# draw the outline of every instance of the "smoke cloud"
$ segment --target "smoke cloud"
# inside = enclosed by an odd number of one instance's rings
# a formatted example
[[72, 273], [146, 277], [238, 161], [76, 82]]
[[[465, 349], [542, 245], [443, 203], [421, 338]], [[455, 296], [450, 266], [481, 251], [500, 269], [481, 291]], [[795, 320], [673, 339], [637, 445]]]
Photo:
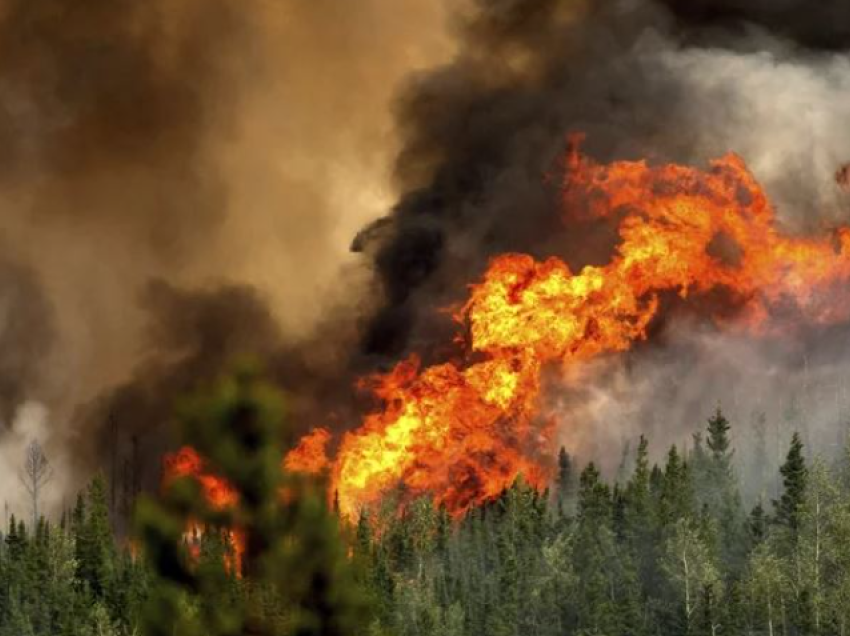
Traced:
[[[0, 405], [8, 431], [0, 436], [4, 470], [14, 459], [24, 427], [12, 425], [26, 400], [37, 399], [45, 408], [39, 433], [59, 464], [73, 445], [76, 464], [71, 489], [96, 466], [123, 466], [137, 453], [152, 459], [171, 443], [167, 416], [176, 397], [244, 352], [261, 356], [289, 396], [297, 426], [307, 427], [332, 410], [340, 426], [353, 426], [361, 409], [351, 391], [352, 379], [416, 351], [428, 361], [450, 354], [455, 327], [439, 309], [459, 303], [494, 254], [510, 251], [562, 256], [572, 267], [608, 260], [616, 237], [585, 233], [565, 220], [555, 180], [568, 132], [586, 132], [588, 153], [601, 161], [642, 158], [700, 165], [730, 150], [744, 156], [792, 231], [811, 232], [847, 220], [850, 202], [832, 180], [837, 167], [849, 159], [850, 18], [845, 2], [709, 0], [468, 0], [449, 14], [442, 2], [413, 0], [243, 2], [205, 1], [0, 0], [0, 245], [6, 255], [0, 272], [0, 341], [12, 343], [0, 364]], [[746, 343], [671, 319], [652, 341], [626, 357], [577, 371], [588, 381], [556, 385], [549, 394], [566, 444], [585, 458], [602, 457], [614, 470], [621, 441], [641, 430], [683, 440], [721, 398], [741, 424], [760, 408], [775, 422], [791, 407], [768, 404], [769, 395], [842, 375], [841, 333], [765, 345]], [[831, 406], [805, 420], [830, 440], [840, 408]], [[129, 482], [155, 480], [155, 460], [144, 476], [130, 474]], [[812, 408], [825, 401], [799, 389]]]
[[[369, 226], [354, 244], [374, 256], [387, 298], [364, 341], [365, 350], [392, 358], [414, 351], [437, 351], [450, 327], [436, 324], [431, 308], [459, 303], [494, 254], [511, 251], [566, 258], [572, 267], [607, 262], [616, 241], [604, 231], [593, 236], [564, 220], [555, 184], [567, 132], [587, 132], [587, 153], [600, 160], [635, 159], [701, 165], [732, 150], [742, 156], [767, 190], [789, 232], [824, 231], [848, 219], [850, 200], [835, 184], [834, 173], [850, 154], [846, 122], [850, 108], [846, 98], [850, 44], [844, 3], [827, 2], [814, 9], [801, 2], [674, 1], [553, 2], [543, 0], [481, 1], [463, 23], [461, 51], [451, 63], [415, 80], [401, 98], [399, 114], [406, 141], [395, 169], [404, 193], [388, 218]], [[722, 399], [751, 451], [752, 414], [764, 412], [784, 445], [793, 427], [803, 429], [817, 450], [835, 446], [845, 399], [815, 397], [815, 383], [832, 386], [846, 376], [847, 366], [832, 354], [846, 350], [847, 338], [835, 332], [817, 339], [810, 333], [764, 344], [748, 343], [669, 317], [654, 332], [652, 345], [640, 347], [625, 359], [600, 361], [551, 389], [552, 408], [561, 421], [562, 441], [585, 459], [596, 459], [614, 470], [623, 441], [645, 430], [660, 440], [688, 441]]]
[[[153, 476], [158, 470], [152, 449], [167, 445], [167, 415], [181, 390], [218, 372], [228, 357], [251, 351], [268, 357], [311, 335], [318, 321], [334, 322], [330, 306], [356, 320], [366, 305], [355, 291], [366, 285], [370, 274], [347, 251], [355, 228], [382, 213], [393, 194], [386, 165], [397, 142], [387, 107], [400, 76], [445, 56], [452, 48], [442, 29], [442, 4], [416, 0], [401, 15], [390, 0], [369, 0], [354, 7], [338, 2], [211, 2], [195, 0], [137, 2], [0, 0], [0, 250], [0, 339], [5, 347], [0, 372], [2, 474], [15, 474], [27, 429], [12, 425], [28, 400], [39, 399], [45, 413], [37, 434], [53, 464], [67, 467], [50, 488], [56, 503], [98, 468], [121, 471], [136, 449]], [[314, 348], [315, 365], [330, 366], [329, 343], [351, 331], [337, 327]], [[3, 479], [0, 498], [20, 504], [16, 479]], [[110, 455], [117, 436], [121, 454], [114, 464]]]

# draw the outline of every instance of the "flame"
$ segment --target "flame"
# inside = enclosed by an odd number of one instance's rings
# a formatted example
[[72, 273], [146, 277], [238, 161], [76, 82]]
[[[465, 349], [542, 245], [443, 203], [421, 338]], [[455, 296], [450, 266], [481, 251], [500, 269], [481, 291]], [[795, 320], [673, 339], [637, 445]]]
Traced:
[[235, 490], [228, 482], [209, 471], [204, 460], [193, 447], [185, 446], [164, 458], [164, 482], [166, 486], [178, 478], [192, 478], [200, 485], [206, 501], [211, 507], [217, 510], [231, 509], [238, 501], [238, 495]]
[[422, 368], [416, 357], [403, 361], [387, 374], [370, 378], [365, 385], [384, 406], [366, 417], [361, 427], [344, 434], [335, 458], [326, 464], [323, 457], [309, 465], [300, 459], [313, 442], [308, 437], [295, 452], [290, 467], [305, 466], [308, 473], [329, 469], [342, 514], [353, 515], [396, 488], [411, 496], [428, 493], [456, 515], [495, 496], [522, 474], [533, 486], [544, 487], [549, 477], [553, 423], [541, 414], [542, 371], [547, 368], [564, 369], [603, 354], [624, 351], [644, 337], [668, 294], [686, 301], [722, 293], [724, 311], [708, 311], [719, 326], [762, 334], [774, 332], [785, 321], [834, 322], [850, 318], [850, 297], [834, 294], [850, 277], [850, 230], [842, 227], [832, 237], [798, 238], [781, 233], [773, 206], [740, 157], [730, 154], [710, 163], [708, 170], [676, 165], [650, 166], [644, 161], [599, 164], [579, 154], [580, 137], [572, 139], [564, 164], [563, 203], [570, 216], [616, 222], [620, 241], [608, 264], [572, 271], [564, 261], [554, 257], [541, 262], [522, 254], [506, 254], [493, 259], [481, 282], [472, 286], [469, 299], [456, 318], [465, 328], [468, 353], [464, 360]]
[[289, 471], [311, 474], [319, 474], [328, 466], [327, 447], [332, 438], [332, 434], [327, 429], [317, 428], [302, 438], [296, 448], [289, 452], [284, 459], [284, 468]]
[[[193, 447], [185, 446], [174, 453], [167, 454], [163, 461], [164, 466], [163, 485], [166, 487], [176, 479], [185, 478], [194, 479], [200, 486], [206, 503], [212, 508], [219, 511], [233, 508], [238, 502], [238, 494], [232, 485], [209, 470], [204, 460]], [[225, 564], [228, 568], [234, 568], [238, 574], [241, 570], [241, 566], [245, 548], [245, 535], [239, 528], [233, 528], [226, 531], [233, 550], [233, 557], [227, 556]], [[194, 539], [202, 533], [202, 529], [194, 522], [190, 522], [184, 536], [193, 559], [199, 558], [199, 547]]]
[[534, 409], [540, 389], [539, 363], [521, 350], [462, 368], [453, 363], [422, 369], [416, 358], [400, 363], [388, 375], [371, 378], [372, 391], [387, 407], [383, 410], [369, 415], [361, 428], [344, 436], [333, 467], [332, 482], [342, 514], [352, 515], [362, 506], [375, 502], [390, 489], [402, 483], [407, 495], [433, 494], [436, 504], [444, 504], [453, 512], [460, 513], [472, 505], [496, 496], [521, 473], [535, 486], [544, 487], [549, 477], [548, 468], [533, 459], [549, 446], [551, 423], [545, 422], [533, 427]]
[[[331, 490], [343, 515], [351, 517], [393, 491], [407, 498], [428, 494], [455, 515], [496, 496], [520, 476], [541, 490], [550, 480], [554, 421], [546, 415], [541, 399], [544, 371], [564, 372], [598, 356], [625, 351], [647, 336], [648, 328], [672, 298], [697, 309], [722, 328], [769, 336], [800, 323], [832, 323], [850, 319], [850, 295], [841, 293], [850, 276], [850, 228], [841, 228], [823, 237], [798, 237], [783, 233], [767, 197], [740, 157], [730, 154], [711, 162], [706, 169], [675, 165], [651, 166], [642, 161], [600, 164], [580, 154], [578, 136], [569, 143], [562, 186], [564, 213], [577, 222], [605, 222], [616, 228], [620, 240], [606, 265], [585, 266], [576, 272], [556, 256], [540, 261], [523, 254], [504, 254], [493, 259], [480, 282], [471, 286], [468, 302], [456, 313], [465, 350], [462, 358], [426, 367], [414, 356], [397, 364], [390, 372], [366, 378], [361, 384], [381, 406], [366, 416], [360, 427], [343, 434], [333, 458], [327, 452], [332, 436], [326, 429], [314, 429], [282, 462], [287, 471], [330, 474]], [[212, 506], [231, 506], [237, 500], [227, 484], [204, 470], [203, 463], [191, 449], [182, 449], [169, 463], [172, 475], [194, 474]]]

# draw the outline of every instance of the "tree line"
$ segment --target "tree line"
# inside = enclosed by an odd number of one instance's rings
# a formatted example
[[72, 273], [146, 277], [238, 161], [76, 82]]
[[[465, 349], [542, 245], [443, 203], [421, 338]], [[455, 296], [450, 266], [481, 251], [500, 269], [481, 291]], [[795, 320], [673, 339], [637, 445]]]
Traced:
[[832, 461], [808, 457], [799, 435], [793, 435], [779, 473], [781, 487], [776, 498], [743, 505], [727, 419], [719, 408], [686, 451], [673, 445], [659, 464], [649, 461], [649, 441], [642, 437], [615, 481], [605, 480], [594, 462], [579, 469], [565, 448], [557, 455], [558, 474], [550, 492], [537, 492], [520, 478], [498, 498], [455, 519], [425, 497], [411, 502], [399, 491], [355, 520], [342, 520], [326, 506], [317, 486], [280, 472], [280, 398], [250, 374], [227, 379], [187, 402], [179, 413], [188, 437], [240, 491], [240, 505], [227, 512], [206, 509], [194, 483], [178, 483], [159, 498], [142, 498], [138, 506], [133, 540], [117, 540], [110, 522], [110, 492], [99, 475], [58, 522], [11, 518], [0, 542], [0, 636], [93, 636], [237, 634], [352, 636], [597, 636], [844, 635], [850, 630], [850, 460]]

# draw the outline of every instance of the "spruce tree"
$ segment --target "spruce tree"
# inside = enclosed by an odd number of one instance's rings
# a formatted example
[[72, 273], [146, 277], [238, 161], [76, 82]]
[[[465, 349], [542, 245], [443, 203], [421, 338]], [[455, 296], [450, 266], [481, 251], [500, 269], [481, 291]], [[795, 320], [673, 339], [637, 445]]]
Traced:
[[706, 442], [709, 451], [701, 462], [702, 475], [698, 476], [699, 499], [718, 526], [722, 561], [734, 572], [743, 567], [745, 558], [744, 549], [744, 516], [741, 500], [733, 467], [733, 451], [730, 436], [731, 425], [719, 405], [713, 416], [708, 420]]
[[579, 629], [592, 633], [608, 634], [614, 631], [618, 623], [616, 603], [611, 594], [611, 569], [616, 559], [614, 536], [612, 525], [612, 504], [610, 487], [601, 480], [600, 473], [594, 464], [590, 463], [581, 474], [578, 507], [578, 523], [573, 565], [577, 578], [577, 620]]
[[96, 598], [103, 598], [107, 593], [113, 571], [115, 552], [112, 531], [110, 523], [106, 482], [103, 476], [98, 473], [89, 485], [86, 504], [83, 509], [87, 512], [81, 526], [78, 530], [77, 541], [78, 576]]
[[803, 453], [803, 445], [799, 435], [796, 431], [792, 437], [791, 444], [785, 462], [779, 469], [782, 477], [783, 491], [781, 497], [778, 501], [774, 501], [775, 511], [775, 519], [778, 524], [787, 528], [795, 535], [799, 528], [799, 520], [800, 510], [805, 498], [805, 494], [808, 476], [808, 472]]
[[751, 549], [757, 546], [763, 542], [767, 535], [767, 516], [760, 500], [753, 508], [749, 516], [747, 525], [748, 537]]
[[573, 463], [572, 458], [563, 445], [559, 450], [557, 463], [558, 465], [556, 488], [558, 511], [563, 518], [571, 512], [574, 489]]
[[[175, 481], [160, 500], [143, 499], [139, 504], [137, 525], [153, 570], [153, 591], [145, 612], [145, 632], [150, 636], [220, 636], [229, 635], [276, 636], [284, 629], [298, 636], [352, 636], [365, 632], [364, 597], [356, 584], [339, 535], [338, 519], [329, 511], [321, 486], [310, 479], [281, 471], [282, 453], [277, 441], [282, 438], [283, 404], [278, 392], [260, 379], [252, 368], [245, 368], [185, 400], [178, 414], [187, 443], [191, 443], [238, 495], [234, 508], [223, 512], [209, 508], [192, 479]], [[191, 518], [205, 525], [230, 525], [237, 521], [243, 538], [242, 571], [246, 582], [238, 604], [214, 603], [215, 597], [226, 592], [219, 572], [211, 576], [190, 566], [180, 549], [182, 535]]]

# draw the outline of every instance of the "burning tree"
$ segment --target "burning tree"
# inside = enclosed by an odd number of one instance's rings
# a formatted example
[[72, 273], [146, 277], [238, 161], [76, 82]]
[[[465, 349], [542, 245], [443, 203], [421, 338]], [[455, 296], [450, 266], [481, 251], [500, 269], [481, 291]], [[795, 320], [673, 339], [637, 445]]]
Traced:
[[[143, 498], [138, 508], [137, 523], [142, 546], [153, 567], [156, 579], [146, 618], [147, 633], [156, 636], [177, 633], [189, 635], [282, 634], [341, 636], [359, 634], [365, 608], [350, 572], [335, 520], [327, 509], [324, 492], [309, 479], [281, 471], [280, 424], [283, 419], [283, 408], [279, 394], [247, 369], [184, 401], [179, 416], [187, 439], [195, 450], [179, 456], [179, 472], [168, 479], [161, 502]], [[203, 567], [183, 549], [187, 527], [207, 536], [208, 554], [218, 555]], [[240, 593], [233, 594], [234, 582], [241, 578]]]

